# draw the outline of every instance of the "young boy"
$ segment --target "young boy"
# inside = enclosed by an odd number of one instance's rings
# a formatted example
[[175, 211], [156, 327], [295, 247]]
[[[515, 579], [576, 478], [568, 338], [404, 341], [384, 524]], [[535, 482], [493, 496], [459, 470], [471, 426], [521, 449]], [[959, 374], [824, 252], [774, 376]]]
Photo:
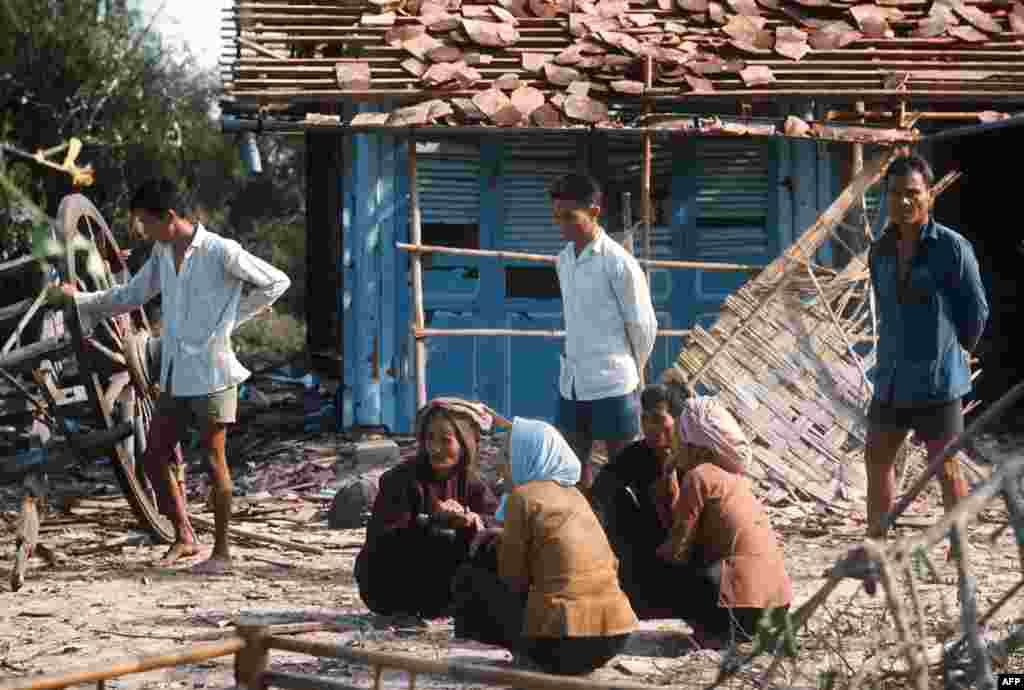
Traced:
[[657, 322], [645, 275], [635, 258], [605, 233], [598, 221], [601, 211], [601, 189], [594, 180], [584, 175], [570, 174], [558, 180], [551, 190], [555, 220], [567, 245], [558, 256], [557, 270], [563, 302], [566, 336], [561, 362], [558, 426], [582, 462], [581, 488], [589, 489], [594, 479], [590, 459], [593, 440], [605, 440], [609, 462], [640, 433], [639, 390], [640, 375], [654, 347], [657, 329]]
[[[215, 520], [215, 543], [210, 559], [194, 568], [198, 574], [218, 574], [230, 571], [231, 561], [227, 535], [231, 512], [232, 483], [225, 456], [226, 425], [236, 422], [237, 388], [250, 374], [239, 362], [232, 349], [231, 334], [238, 326], [271, 306], [288, 288], [291, 280], [282, 272], [244, 250], [236, 241], [217, 235], [179, 214], [181, 207], [175, 183], [167, 179], [155, 179], [140, 186], [131, 200], [130, 211], [140, 222], [147, 237], [155, 240], [150, 258], [127, 284], [96, 293], [79, 293], [73, 285], [65, 284], [50, 298], [55, 302], [74, 301], [84, 332], [88, 332], [103, 319], [132, 311], [159, 294], [162, 298], [162, 318], [160, 392], [143, 463], [160, 509], [174, 524], [176, 539], [160, 563], [167, 564], [199, 554], [196, 537], [189, 521], [184, 497], [167, 464], [184, 428], [192, 419], [198, 421], [214, 478]], [[242, 300], [242, 287], [251, 286], [250, 296]]]

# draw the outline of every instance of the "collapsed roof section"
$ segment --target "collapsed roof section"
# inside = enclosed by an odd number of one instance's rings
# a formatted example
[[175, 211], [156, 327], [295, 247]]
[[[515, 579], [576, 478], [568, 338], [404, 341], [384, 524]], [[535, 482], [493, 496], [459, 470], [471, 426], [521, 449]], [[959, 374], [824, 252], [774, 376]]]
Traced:
[[225, 112], [245, 108], [298, 106], [310, 112], [325, 112], [325, 104], [343, 101], [402, 101], [411, 104], [388, 113], [364, 114], [360, 122], [400, 126], [430, 124], [549, 128], [620, 123], [642, 103], [686, 101], [689, 108], [707, 98], [749, 101], [785, 97], [848, 101], [876, 98], [926, 102], [1024, 103], [1024, 4], [1019, 0], [874, 0], [597, 0], [501, 0], [471, 3], [460, 0], [269, 0], [237, 0], [226, 12]]

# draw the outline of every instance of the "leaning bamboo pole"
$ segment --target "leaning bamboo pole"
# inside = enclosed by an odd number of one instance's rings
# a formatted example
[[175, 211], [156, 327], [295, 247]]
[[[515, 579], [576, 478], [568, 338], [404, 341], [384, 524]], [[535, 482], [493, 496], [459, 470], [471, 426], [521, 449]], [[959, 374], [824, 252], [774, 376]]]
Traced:
[[292, 639], [276, 636], [269, 636], [262, 639], [269, 649], [305, 654], [323, 658], [335, 658], [366, 665], [376, 669], [391, 668], [406, 671], [413, 675], [418, 674], [444, 675], [454, 680], [542, 690], [654, 690], [655, 686], [624, 682], [620, 680], [602, 680], [594, 678], [576, 678], [472, 664], [464, 664], [432, 660], [416, 656], [366, 650], [348, 646], [308, 640]]
[[[398, 249], [415, 254], [431, 253], [483, 258], [496, 258], [502, 260], [557, 264], [557, 255], [524, 253], [499, 250], [487, 250], [456, 248], [434, 245], [425, 245], [417, 243], [395, 243]], [[653, 268], [680, 269], [696, 269], [714, 272], [743, 272], [756, 273], [762, 270], [764, 266], [746, 264], [690, 261], [637, 259], [639, 264]]]
[[79, 684], [90, 683], [101, 683], [107, 680], [127, 675], [189, 663], [194, 663], [237, 653], [247, 645], [243, 639], [237, 637], [217, 643], [191, 647], [185, 650], [138, 657], [112, 662], [108, 662], [80, 670], [60, 675], [44, 676], [33, 676], [11, 679], [0, 682], [0, 690], [55, 690]]
[[[462, 337], [485, 336], [512, 337], [525, 336], [555, 338], [565, 337], [565, 330], [545, 330], [533, 329], [529, 330], [507, 329], [455, 329], [425, 328], [416, 330], [417, 337], [428, 337], [449, 336]], [[657, 331], [657, 337], [685, 337], [692, 332], [687, 329], [662, 329]]]
[[[412, 332], [414, 343], [414, 370], [416, 393], [416, 410], [426, 405], [426, 345], [421, 338], [417, 336], [417, 332], [425, 328], [422, 263], [421, 252], [413, 252], [410, 258], [413, 305], [413, 315]], [[409, 223], [409, 233], [412, 246], [420, 247], [422, 239], [422, 225], [418, 189], [416, 141], [410, 137], [408, 144]]]
[[852, 204], [862, 197], [865, 191], [882, 177], [893, 157], [893, 152], [887, 152], [874, 160], [861, 172], [797, 242], [768, 266], [762, 274], [761, 280], [775, 280], [775, 285], [754, 306], [750, 312], [700, 365], [694, 373], [686, 379], [685, 384], [692, 394], [706, 372], [722, 353], [728, 349], [739, 336], [743, 334], [763, 311], [794, 279], [796, 272], [787, 270], [791, 257], [809, 257], [833, 234]]

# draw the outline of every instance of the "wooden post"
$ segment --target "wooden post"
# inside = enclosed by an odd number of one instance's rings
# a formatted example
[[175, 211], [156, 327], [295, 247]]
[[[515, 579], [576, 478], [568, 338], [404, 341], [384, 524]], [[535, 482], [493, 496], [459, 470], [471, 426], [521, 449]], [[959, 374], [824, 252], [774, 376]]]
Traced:
[[[641, 182], [641, 205], [643, 225], [643, 258], [649, 261], [653, 258], [651, 252], [652, 200], [651, 196], [652, 168], [652, 138], [650, 133], [644, 133], [642, 140], [643, 148], [643, 166]], [[644, 72], [645, 92], [653, 86], [653, 59], [649, 54], [644, 60]], [[644, 115], [650, 114], [651, 110], [650, 101], [645, 98], [643, 109]], [[644, 270], [649, 285], [650, 282], [650, 268], [648, 264]]]
[[234, 671], [236, 684], [240, 687], [249, 690], [262, 690], [263, 686], [261, 675], [268, 670], [269, 654], [269, 648], [266, 643], [268, 636], [267, 626], [247, 625], [237, 625], [237, 633], [245, 641], [245, 645], [235, 655]]
[[[643, 258], [648, 261], [653, 260], [652, 249], [652, 218], [653, 214], [652, 201], [652, 137], [649, 132], [645, 132], [642, 139], [643, 147], [643, 166], [641, 184], [641, 204], [643, 224]], [[654, 66], [652, 55], [647, 55], [644, 60], [643, 72], [644, 80], [644, 100], [643, 111], [644, 115], [650, 114], [652, 110], [651, 102], [646, 94], [653, 86]], [[638, 367], [639, 379], [639, 385], [642, 390], [646, 386], [646, 362], [643, 368]], [[650, 264], [645, 264], [644, 268], [647, 288], [651, 290], [651, 271]]]
[[[426, 347], [423, 339], [417, 336], [417, 332], [425, 327], [421, 253], [416, 252], [411, 255], [411, 275], [413, 303], [412, 336], [414, 340], [414, 371], [416, 391], [416, 410], [421, 409], [427, 403], [425, 364], [426, 366]], [[418, 246], [422, 240], [422, 231], [417, 182], [417, 160], [415, 139], [409, 137], [408, 144], [409, 223], [410, 243]]]

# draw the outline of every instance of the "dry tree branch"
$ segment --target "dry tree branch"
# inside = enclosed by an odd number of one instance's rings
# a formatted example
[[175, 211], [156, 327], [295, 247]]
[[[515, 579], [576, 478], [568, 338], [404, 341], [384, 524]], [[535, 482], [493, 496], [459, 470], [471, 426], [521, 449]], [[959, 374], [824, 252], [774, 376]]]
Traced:
[[1008, 510], [1008, 523], [1013, 529], [1018, 549], [1022, 572], [1024, 572], [1024, 498], [1022, 494], [1020, 478], [1013, 478], [1007, 477], [1003, 485], [1003, 496]]
[[905, 565], [904, 571], [913, 608], [913, 613], [917, 620], [918, 651], [922, 665], [927, 666], [927, 660], [925, 646], [925, 642], [927, 638], [923, 607], [922, 606], [916, 580], [909, 563]]
[[892, 570], [889, 561], [880, 545], [872, 540], [865, 540], [864, 548], [868, 557], [878, 563], [880, 579], [890, 611], [906, 657], [909, 671], [914, 677], [917, 690], [928, 690], [927, 664], [920, 663], [919, 652], [920, 641], [915, 642], [911, 636], [902, 602], [898, 598], [891, 574]]
[[1006, 592], [1000, 600], [993, 605], [979, 620], [979, 626], [985, 626], [995, 614], [1019, 592], [1024, 586], [1024, 579], [1021, 579], [1016, 585]]
[[[973, 660], [973, 670], [966, 679], [966, 686], [970, 687], [976, 683], [979, 690], [994, 690], [996, 686], [986, 645], [980, 637], [980, 627], [977, 615], [976, 592], [976, 582], [969, 566], [966, 550], [965, 518], [962, 517], [955, 522], [951, 535], [951, 540], [957, 563], [959, 579], [959, 589], [961, 605], [961, 623], [966, 641]], [[944, 665], [953, 661], [948, 653], [944, 660]], [[960, 648], [958, 644], [950, 648], [951, 652]], [[952, 680], [953, 669], [947, 675]]]

